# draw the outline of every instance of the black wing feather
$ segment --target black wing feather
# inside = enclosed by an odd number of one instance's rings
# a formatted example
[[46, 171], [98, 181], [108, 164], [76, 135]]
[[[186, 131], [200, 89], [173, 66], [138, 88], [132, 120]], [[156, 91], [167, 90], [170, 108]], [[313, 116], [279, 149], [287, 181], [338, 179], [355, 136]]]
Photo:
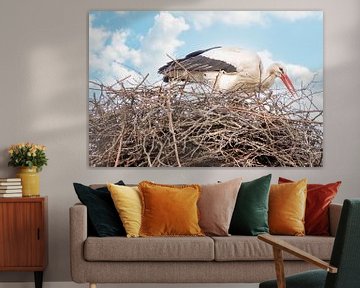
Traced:
[[214, 49], [221, 48], [221, 46], [215, 46], [217, 47], [212, 47], [207, 49], [199, 50], [192, 52], [186, 55], [185, 58], [182, 59], [185, 59], [197, 56], [206, 52]]
[[218, 46], [207, 49], [195, 51], [187, 55], [183, 58], [168, 62], [167, 64], [159, 68], [158, 73], [166, 75], [167, 73], [178, 70], [199, 71], [197, 72], [215, 71], [236, 72], [236, 67], [223, 61], [217, 60], [202, 56], [202, 54], [210, 50], [220, 48], [222, 47]]
[[181, 66], [177, 67], [179, 69], [185, 69], [189, 71], [197, 71], [201, 72], [212, 71], [224, 71], [229, 73], [230, 72], [236, 72], [236, 67], [223, 61], [209, 58], [201, 55], [200, 55], [193, 57], [180, 62]]

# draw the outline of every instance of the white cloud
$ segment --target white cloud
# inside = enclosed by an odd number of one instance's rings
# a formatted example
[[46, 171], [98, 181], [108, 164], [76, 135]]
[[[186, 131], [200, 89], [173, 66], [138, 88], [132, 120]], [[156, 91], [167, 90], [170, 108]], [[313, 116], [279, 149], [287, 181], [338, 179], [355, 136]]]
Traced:
[[[184, 44], [178, 38], [181, 33], [190, 28], [183, 17], [176, 17], [168, 12], [160, 12], [154, 19], [154, 25], [148, 30], [147, 34], [140, 39], [140, 46], [137, 50], [126, 44], [130, 37], [135, 37], [129, 31], [122, 29], [111, 33], [102, 28], [96, 28], [92, 26], [93, 18], [89, 18], [89, 61], [90, 69], [96, 71], [101, 74], [101, 80], [106, 84], [112, 84], [117, 80], [130, 75], [138, 79], [139, 75], [135, 70], [138, 68], [145, 74], [150, 73], [148, 80], [153, 81], [157, 80], [161, 77], [157, 73], [157, 69], [165, 63], [170, 60], [166, 54], [174, 55], [177, 48]], [[130, 63], [134, 69], [129, 69], [126, 63]]]
[[92, 26], [93, 19], [94, 19], [93, 15], [89, 15], [89, 46], [91, 50], [90, 52], [95, 52], [95, 53], [100, 51], [104, 48], [106, 39], [110, 36], [110, 33], [108, 32], [103, 28], [96, 28]]
[[284, 20], [289, 20], [287, 21], [293, 22], [307, 18], [313, 18], [322, 19], [323, 15], [322, 11], [273, 11], [269, 12], [265, 12], [271, 15]]
[[124, 63], [127, 60], [131, 60], [131, 62], [135, 64], [139, 64], [141, 60], [140, 59], [139, 51], [129, 48], [126, 43], [127, 40], [130, 35], [129, 31], [123, 30], [112, 33], [111, 38], [110, 44], [105, 47], [103, 51], [104, 57], [108, 59], [105, 59], [110, 62]]
[[158, 71], [154, 71], [154, 68], [158, 68], [170, 60], [166, 54], [170, 55], [174, 55], [177, 48], [184, 44], [183, 42], [178, 39], [179, 35], [184, 31], [188, 30], [189, 26], [183, 17], [174, 17], [171, 13], [165, 12], [160, 12], [155, 18], [155, 22], [153, 26], [144, 37], [141, 41], [141, 45], [140, 49], [142, 70], [154, 75]]
[[192, 23], [196, 30], [200, 30], [211, 26], [220, 23], [232, 26], [265, 25], [271, 22], [272, 17], [292, 22], [306, 18], [315, 18], [322, 19], [322, 11], [199, 11], [197, 12], [193, 12], [179, 13], [184, 17], [190, 22]]
[[307, 67], [291, 63], [286, 63], [282, 61], [273, 58], [272, 54], [267, 50], [265, 50], [257, 52], [261, 58], [264, 68], [265, 69], [271, 65], [269, 64], [275, 63], [279, 63], [283, 65], [287, 71], [287, 74], [294, 84], [295, 88], [300, 88], [302, 84], [303, 85], [306, 85], [312, 81], [314, 76], [317, 72], [312, 71], [308, 68]]
[[[289, 77], [293, 83], [296, 90], [300, 90], [301, 88], [305, 88], [309, 83], [313, 94], [313, 100], [310, 102], [304, 99], [301, 103], [306, 106], [302, 107], [309, 110], [318, 109], [323, 110], [323, 76], [322, 69], [318, 71], [312, 71], [307, 67], [291, 63], [286, 63], [273, 58], [272, 54], [267, 50], [257, 52], [261, 58], [265, 70], [271, 63], [279, 63], [284, 66]], [[281, 89], [285, 89], [284, 85], [282, 84], [280, 79], [276, 78], [276, 86]], [[322, 121], [322, 117], [318, 117], [316, 121]], [[299, 105], [296, 103], [293, 105]], [[315, 112], [314, 116], [317, 114]], [[311, 81], [315, 80], [315, 82]]]
[[133, 63], [139, 63], [140, 59], [139, 52], [126, 46], [126, 41], [130, 34], [129, 31], [123, 30], [119, 30], [112, 33], [101, 27], [93, 27], [94, 16], [89, 17], [89, 64], [90, 70], [97, 71], [99, 77], [102, 82], [107, 85], [112, 85], [118, 80], [130, 75], [137, 76], [136, 72], [129, 69], [122, 64], [129, 59]]
[[200, 30], [211, 26], [217, 23], [222, 23], [233, 26], [245, 26], [254, 24], [258, 24], [262, 25], [265, 24], [265, 19], [261, 11], [220, 11], [222, 12], [216, 11], [201, 11], [197, 12], [186, 12], [186, 18], [193, 23], [195, 29]]
[[298, 65], [292, 64], [285, 64], [289, 75], [291, 75], [288, 77], [293, 77], [295, 82], [296, 81], [299, 84], [306, 85], [310, 83], [313, 79], [316, 72], [312, 72], [311, 70], [306, 67]]

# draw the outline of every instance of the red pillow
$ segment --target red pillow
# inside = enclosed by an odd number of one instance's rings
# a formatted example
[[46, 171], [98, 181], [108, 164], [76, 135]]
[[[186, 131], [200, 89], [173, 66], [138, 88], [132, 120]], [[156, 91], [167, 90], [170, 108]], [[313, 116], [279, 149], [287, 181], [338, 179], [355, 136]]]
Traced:
[[[305, 217], [305, 234], [310, 235], [329, 236], [329, 205], [336, 195], [338, 188], [342, 181], [338, 181], [338, 182], [326, 184], [307, 184], [307, 195]], [[285, 178], [279, 177], [278, 184], [294, 182]]]

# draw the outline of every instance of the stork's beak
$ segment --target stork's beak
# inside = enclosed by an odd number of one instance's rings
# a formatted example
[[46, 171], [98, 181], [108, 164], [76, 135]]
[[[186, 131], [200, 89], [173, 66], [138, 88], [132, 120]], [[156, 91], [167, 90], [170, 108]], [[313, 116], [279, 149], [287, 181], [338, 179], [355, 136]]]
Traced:
[[290, 79], [287, 74], [283, 73], [284, 74], [281, 74], [280, 78], [288, 90], [291, 94], [292, 96], [296, 97], [297, 95], [296, 91], [291, 80]]

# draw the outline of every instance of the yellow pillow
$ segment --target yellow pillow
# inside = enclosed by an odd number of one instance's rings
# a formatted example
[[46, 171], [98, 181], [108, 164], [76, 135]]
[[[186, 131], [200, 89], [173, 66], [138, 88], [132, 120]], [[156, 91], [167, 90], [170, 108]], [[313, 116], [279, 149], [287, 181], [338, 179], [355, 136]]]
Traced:
[[110, 192], [116, 208], [127, 234], [127, 237], [139, 237], [139, 232], [141, 224], [141, 211], [142, 209], [140, 193], [138, 188], [136, 187], [121, 186], [108, 183], [107, 187]]
[[199, 221], [197, 204], [200, 194], [200, 189], [199, 185], [191, 185], [177, 186], [156, 184], [146, 181], [144, 181], [139, 184], [139, 188], [141, 192], [143, 212], [142, 213], [142, 222], [140, 232], [140, 236], [172, 236], [176, 235], [181, 236], [191, 235], [200, 236], [204, 236], [198, 223]]
[[271, 234], [294, 235], [299, 236], [303, 236], [305, 232], [304, 224], [307, 190], [307, 179], [303, 179], [297, 182], [281, 184], [275, 184], [271, 185], [269, 197], [269, 228]]

